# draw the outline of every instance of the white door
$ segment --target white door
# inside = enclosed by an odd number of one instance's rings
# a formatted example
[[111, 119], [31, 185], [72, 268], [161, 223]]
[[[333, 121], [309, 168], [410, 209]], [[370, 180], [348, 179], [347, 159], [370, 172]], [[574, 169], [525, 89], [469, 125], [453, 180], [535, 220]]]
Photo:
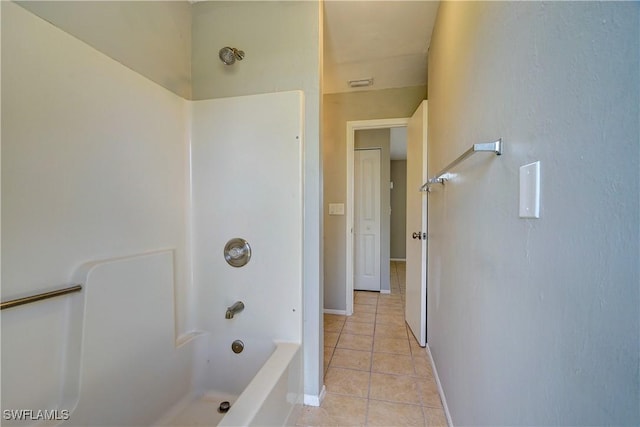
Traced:
[[427, 254], [426, 234], [427, 230], [427, 194], [418, 190], [427, 178], [426, 170], [427, 138], [427, 101], [423, 101], [410, 120], [407, 127], [407, 192], [406, 203], [407, 211], [406, 228], [407, 232], [406, 243], [406, 288], [405, 319], [416, 339], [421, 346], [426, 346]]
[[354, 277], [354, 289], [361, 290], [380, 291], [381, 282], [380, 267], [381, 243], [380, 192], [380, 149], [375, 149], [355, 150], [354, 181], [354, 217], [355, 241], [354, 256], [355, 260]]

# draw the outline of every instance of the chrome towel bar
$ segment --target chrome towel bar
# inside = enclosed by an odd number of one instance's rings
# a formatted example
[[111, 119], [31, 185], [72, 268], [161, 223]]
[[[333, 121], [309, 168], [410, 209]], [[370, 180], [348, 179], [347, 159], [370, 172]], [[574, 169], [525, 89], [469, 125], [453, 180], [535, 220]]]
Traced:
[[481, 143], [475, 144], [456, 159], [431, 178], [419, 188], [421, 192], [430, 192], [430, 186], [437, 183], [445, 184], [447, 172], [464, 160], [477, 152], [491, 152], [501, 156], [503, 146], [501, 138], [496, 141], [487, 143]]
[[81, 291], [83, 286], [78, 284], [69, 287], [33, 295], [28, 296], [7, 301], [0, 303], [0, 310], [1, 310], [27, 304], [38, 301], [47, 299], [72, 293]]

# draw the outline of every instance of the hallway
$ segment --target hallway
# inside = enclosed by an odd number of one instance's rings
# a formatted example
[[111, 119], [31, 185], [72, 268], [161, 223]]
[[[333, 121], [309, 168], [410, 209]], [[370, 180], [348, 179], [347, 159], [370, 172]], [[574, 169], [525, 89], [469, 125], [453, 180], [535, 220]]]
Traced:
[[324, 361], [326, 396], [320, 408], [305, 406], [297, 425], [301, 426], [352, 425], [380, 426], [447, 426], [428, 354], [424, 348], [419, 347], [404, 321], [405, 264], [401, 262], [391, 262], [391, 294], [355, 291], [354, 313], [351, 317], [329, 314], [324, 314]]

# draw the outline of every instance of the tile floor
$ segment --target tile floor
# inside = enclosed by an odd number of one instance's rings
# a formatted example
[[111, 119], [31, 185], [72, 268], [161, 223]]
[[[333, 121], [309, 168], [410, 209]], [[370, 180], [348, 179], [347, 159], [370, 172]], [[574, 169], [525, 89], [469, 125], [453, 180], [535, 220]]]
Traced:
[[428, 355], [424, 348], [420, 348], [404, 322], [404, 302], [405, 266], [403, 262], [391, 262], [391, 294], [355, 291], [354, 314], [350, 316], [324, 314], [324, 349], [326, 397], [320, 407], [305, 406], [296, 426], [445, 426], [447, 424]]

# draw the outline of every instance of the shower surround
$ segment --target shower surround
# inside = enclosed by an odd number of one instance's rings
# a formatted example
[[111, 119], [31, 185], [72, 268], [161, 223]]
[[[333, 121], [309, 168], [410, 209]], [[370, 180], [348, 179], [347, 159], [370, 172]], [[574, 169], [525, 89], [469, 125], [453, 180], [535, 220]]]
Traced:
[[[229, 410], [230, 422], [257, 423], [267, 420], [285, 423], [302, 398], [302, 146], [302, 92], [290, 92], [193, 102], [180, 98], [14, 4], [2, 2], [2, 248], [2, 299], [76, 282], [86, 285], [81, 293], [2, 311], [2, 409], [68, 410], [70, 418], [61, 425], [152, 425], [177, 406], [210, 394], [213, 389], [238, 395], [247, 387], [250, 398], [237, 397], [240, 411]], [[224, 263], [224, 243], [232, 237], [246, 238], [254, 249], [250, 263], [238, 269]], [[256, 374], [232, 385], [224, 384], [228, 371], [242, 368], [243, 356], [258, 361], [245, 369]], [[269, 403], [283, 395], [279, 413], [246, 408], [242, 402], [257, 400], [257, 395]], [[225, 309], [238, 299], [244, 301], [247, 308], [232, 319], [225, 319]], [[260, 375], [262, 364], [281, 366], [281, 377]], [[245, 351], [237, 356], [229, 348], [236, 338], [245, 342]], [[28, 420], [3, 420], [3, 425], [30, 425]]]

